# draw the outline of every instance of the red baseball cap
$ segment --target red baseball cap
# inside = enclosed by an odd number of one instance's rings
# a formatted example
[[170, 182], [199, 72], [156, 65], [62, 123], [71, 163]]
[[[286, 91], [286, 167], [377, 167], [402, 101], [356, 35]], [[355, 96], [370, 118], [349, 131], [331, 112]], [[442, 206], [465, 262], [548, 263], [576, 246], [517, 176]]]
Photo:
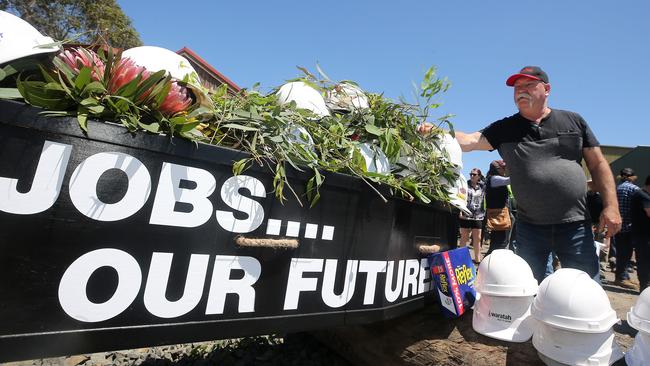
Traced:
[[548, 75], [538, 66], [526, 66], [520, 70], [519, 73], [514, 74], [509, 77], [506, 82], [506, 85], [512, 87], [517, 79], [523, 77], [535, 80], [539, 80], [545, 83], [549, 83]]

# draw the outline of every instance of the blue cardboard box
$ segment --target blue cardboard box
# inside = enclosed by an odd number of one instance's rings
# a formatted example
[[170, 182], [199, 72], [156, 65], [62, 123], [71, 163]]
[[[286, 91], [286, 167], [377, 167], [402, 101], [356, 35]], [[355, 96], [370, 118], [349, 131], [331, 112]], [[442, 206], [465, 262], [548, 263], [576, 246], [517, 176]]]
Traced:
[[444, 315], [449, 318], [455, 318], [464, 314], [467, 309], [472, 307], [476, 298], [475, 283], [477, 272], [472, 260], [468, 247], [463, 247], [456, 249], [433, 254], [429, 256], [429, 262], [432, 274], [432, 279], [436, 288], [441, 310]]

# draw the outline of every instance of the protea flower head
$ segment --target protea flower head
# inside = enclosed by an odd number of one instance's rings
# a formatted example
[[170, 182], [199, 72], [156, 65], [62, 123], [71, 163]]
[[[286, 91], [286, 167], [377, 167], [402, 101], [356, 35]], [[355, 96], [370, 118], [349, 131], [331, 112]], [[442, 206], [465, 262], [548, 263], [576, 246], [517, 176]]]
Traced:
[[[114, 68], [108, 84], [108, 89], [109, 93], [114, 94], [123, 86], [135, 79], [140, 74], [142, 74], [142, 81], [146, 79], [151, 73], [143, 67], [137, 65], [134, 61], [129, 58], [121, 58]], [[142, 98], [144, 98], [148, 95], [143, 95]]]
[[170, 88], [169, 92], [162, 103], [159, 107], [160, 112], [167, 116], [171, 116], [179, 112], [186, 110], [192, 104], [192, 100], [186, 88], [173, 81]]
[[75, 74], [78, 74], [81, 68], [85, 67], [89, 67], [92, 69], [91, 76], [92, 80], [97, 81], [103, 79], [104, 75], [105, 66], [103, 62], [95, 52], [84, 48], [79, 47], [66, 50], [56, 56], [72, 69]]

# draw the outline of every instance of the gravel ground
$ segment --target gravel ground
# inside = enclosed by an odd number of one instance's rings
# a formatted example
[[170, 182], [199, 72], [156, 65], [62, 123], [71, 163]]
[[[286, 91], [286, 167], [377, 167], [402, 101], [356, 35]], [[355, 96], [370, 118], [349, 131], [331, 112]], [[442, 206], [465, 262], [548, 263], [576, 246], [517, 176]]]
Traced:
[[263, 366], [280, 365], [313, 366], [347, 366], [352, 365], [327, 348], [308, 334], [304, 333], [297, 333], [284, 336], [264, 336], [197, 343], [185, 344], [120, 351], [24, 361], [7, 363], [6, 366], [87, 366], [110, 365], [124, 366], [129, 365], [152, 366], [165, 366], [169, 365], [184, 366], [201, 366], [216, 365], [231, 366], [258, 365]]

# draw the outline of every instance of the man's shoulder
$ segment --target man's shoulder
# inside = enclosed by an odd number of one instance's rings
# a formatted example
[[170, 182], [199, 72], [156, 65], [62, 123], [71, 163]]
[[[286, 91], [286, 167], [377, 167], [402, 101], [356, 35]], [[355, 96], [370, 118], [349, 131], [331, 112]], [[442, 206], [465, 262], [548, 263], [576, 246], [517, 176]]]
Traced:
[[563, 115], [575, 117], [581, 117], [579, 113], [572, 111], [561, 109], [553, 108], [552, 110], [553, 112], [558, 114], [559, 115]]
[[516, 123], [520, 122], [523, 118], [520, 114], [521, 113], [515, 113], [515, 114], [508, 116], [494, 122], [495, 123]]
[[495, 121], [489, 124], [483, 131], [490, 129], [494, 129], [507, 128], [521, 123], [523, 118], [523, 116], [522, 118], [518, 112], [514, 114]]
[[630, 189], [634, 191], [641, 190], [638, 186], [628, 181], [629, 182], [625, 182], [629, 188]]
[[634, 192], [640, 190], [640, 188], [632, 183], [625, 181], [617, 186], [617, 191], [624, 193]]
[[639, 207], [647, 207], [650, 203], [650, 193], [649, 193], [642, 189], [640, 189], [632, 193], [630, 200], [630, 205], [631, 205], [633, 209], [635, 209]]
[[646, 200], [650, 201], [650, 193], [649, 193], [642, 189], [639, 189], [635, 191], [632, 196], [633, 199]]
[[584, 124], [586, 123], [584, 119], [579, 113], [567, 110], [557, 109], [553, 109], [553, 117], [557, 119], [569, 121]]

